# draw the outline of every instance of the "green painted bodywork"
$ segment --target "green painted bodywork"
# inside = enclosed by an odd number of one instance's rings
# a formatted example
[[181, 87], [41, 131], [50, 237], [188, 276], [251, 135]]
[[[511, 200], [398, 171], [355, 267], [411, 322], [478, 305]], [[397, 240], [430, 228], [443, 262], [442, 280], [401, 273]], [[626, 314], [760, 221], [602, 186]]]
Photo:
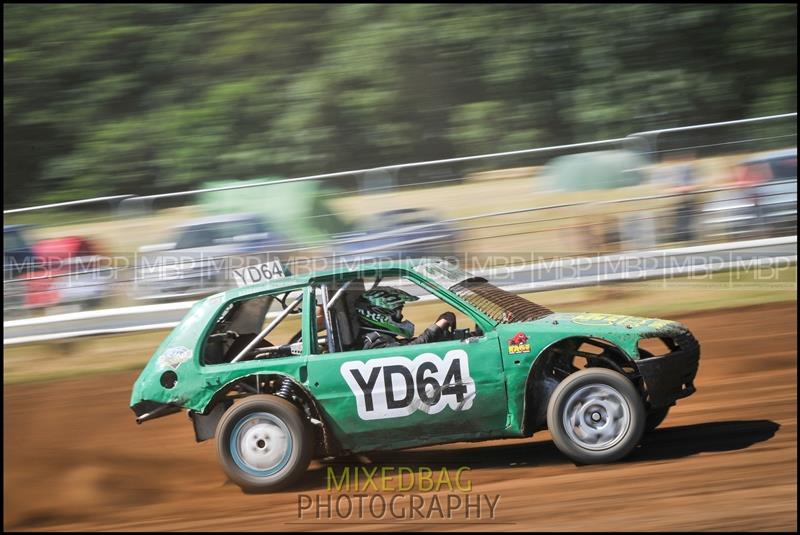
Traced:
[[[291, 378], [315, 400], [327, 427], [343, 449], [352, 452], [491, 438], [523, 436], [526, 384], [537, 357], [553, 344], [569, 337], [588, 337], [602, 339], [616, 346], [631, 360], [639, 359], [637, 344], [642, 337], [671, 336], [686, 329], [680, 323], [662, 320], [603, 314], [553, 313], [535, 321], [499, 324], [436, 281], [423, 275], [424, 269], [413, 269], [425, 260], [362, 264], [355, 268], [344, 267], [304, 276], [294, 276], [236, 289], [208, 297], [196, 303], [156, 350], [134, 385], [131, 400], [132, 406], [144, 400], [172, 404], [201, 413], [208, 413], [213, 397], [230, 383], [255, 374], [285, 375]], [[378, 275], [385, 277], [400, 276], [412, 280], [445, 302], [473, 319], [484, 335], [464, 341], [457, 340], [319, 355], [312, 354], [314, 295], [312, 284]], [[474, 384], [473, 404], [465, 411], [446, 407], [433, 415], [419, 409], [405, 416], [366, 420], [359, 416], [355, 395], [344, 378], [342, 364], [402, 357], [414, 361], [425, 354], [444, 359], [449, 352], [467, 357], [469, 374]], [[219, 315], [229, 303], [243, 298], [301, 289], [304, 293], [302, 312], [303, 351], [302, 355], [201, 366], [200, 357], [204, 341]], [[186, 360], [168, 368], [163, 367], [164, 354], [174, 349]], [[167, 368], [175, 371], [178, 382], [171, 388], [162, 387], [161, 376]], [[522, 332], [528, 339], [520, 352], [510, 353], [510, 341]]]

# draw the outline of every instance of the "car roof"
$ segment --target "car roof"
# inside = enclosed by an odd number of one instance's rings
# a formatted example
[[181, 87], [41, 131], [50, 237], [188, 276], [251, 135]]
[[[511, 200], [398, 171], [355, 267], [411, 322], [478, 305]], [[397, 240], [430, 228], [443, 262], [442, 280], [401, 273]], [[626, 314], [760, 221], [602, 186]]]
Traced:
[[395, 271], [404, 272], [413, 271], [414, 267], [428, 263], [439, 262], [440, 258], [419, 258], [403, 260], [369, 260], [355, 263], [347, 262], [328, 269], [301, 275], [294, 275], [229, 290], [222, 293], [225, 301], [265, 292], [294, 288], [300, 286], [305, 286], [314, 281], [319, 279], [334, 278], [338, 276], [351, 275], [356, 276], [360, 273], [371, 273], [377, 271]]
[[195, 219], [175, 225], [174, 229], [180, 229], [202, 225], [224, 223], [236, 221], [241, 221], [254, 220], [261, 221], [261, 217], [256, 214], [248, 213], [242, 214], [231, 214], [208, 216]]
[[375, 215], [402, 215], [414, 213], [426, 213], [429, 211], [419, 208], [399, 208], [401, 209], [396, 209], [380, 212]]
[[402, 209], [382, 212], [372, 215], [369, 219], [368, 226], [379, 229], [392, 228], [397, 225], [422, 224], [428, 224], [441, 223], [440, 219], [436, 217], [435, 213], [431, 210], [411, 209]]
[[777, 150], [750, 157], [740, 162], [743, 164], [748, 164], [763, 163], [778, 159], [797, 157], [797, 147], [794, 148]]

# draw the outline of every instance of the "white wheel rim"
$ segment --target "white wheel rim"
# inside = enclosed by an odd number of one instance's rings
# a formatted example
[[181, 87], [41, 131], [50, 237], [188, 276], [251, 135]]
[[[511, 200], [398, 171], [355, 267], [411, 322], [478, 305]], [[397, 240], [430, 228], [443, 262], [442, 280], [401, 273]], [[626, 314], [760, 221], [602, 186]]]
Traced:
[[585, 449], [595, 451], [606, 450], [616, 445], [627, 435], [631, 422], [631, 409], [627, 401], [621, 393], [612, 387], [604, 384], [591, 384], [581, 388], [570, 395], [564, 407], [563, 418], [563, 425], [568, 435], [573, 442]]
[[273, 415], [266, 413], [255, 413], [249, 415], [236, 426], [231, 437], [231, 447], [234, 460], [244, 470], [254, 475], [265, 476], [274, 474], [284, 467], [291, 455], [292, 443], [290, 432], [284, 423]]

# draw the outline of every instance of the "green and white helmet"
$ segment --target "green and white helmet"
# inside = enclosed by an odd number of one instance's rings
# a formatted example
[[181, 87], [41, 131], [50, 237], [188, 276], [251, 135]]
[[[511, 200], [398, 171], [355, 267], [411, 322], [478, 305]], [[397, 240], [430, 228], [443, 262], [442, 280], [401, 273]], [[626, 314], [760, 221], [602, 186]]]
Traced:
[[414, 323], [403, 319], [402, 310], [404, 303], [418, 300], [419, 298], [399, 289], [388, 287], [376, 287], [362, 294], [356, 304], [356, 310], [362, 324], [366, 327], [410, 338], [414, 333]]

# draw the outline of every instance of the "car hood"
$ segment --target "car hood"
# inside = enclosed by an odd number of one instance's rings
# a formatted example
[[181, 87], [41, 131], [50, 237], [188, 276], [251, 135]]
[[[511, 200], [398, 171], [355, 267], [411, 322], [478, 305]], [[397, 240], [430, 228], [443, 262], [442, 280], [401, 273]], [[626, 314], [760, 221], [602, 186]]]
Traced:
[[504, 336], [512, 337], [518, 330], [532, 336], [543, 337], [554, 341], [573, 336], [599, 338], [615, 344], [634, 360], [639, 358], [637, 345], [640, 339], [660, 337], [673, 338], [688, 332], [688, 327], [678, 322], [661, 319], [601, 313], [553, 313], [535, 321], [520, 323], [503, 324], [498, 327], [502, 340]]

